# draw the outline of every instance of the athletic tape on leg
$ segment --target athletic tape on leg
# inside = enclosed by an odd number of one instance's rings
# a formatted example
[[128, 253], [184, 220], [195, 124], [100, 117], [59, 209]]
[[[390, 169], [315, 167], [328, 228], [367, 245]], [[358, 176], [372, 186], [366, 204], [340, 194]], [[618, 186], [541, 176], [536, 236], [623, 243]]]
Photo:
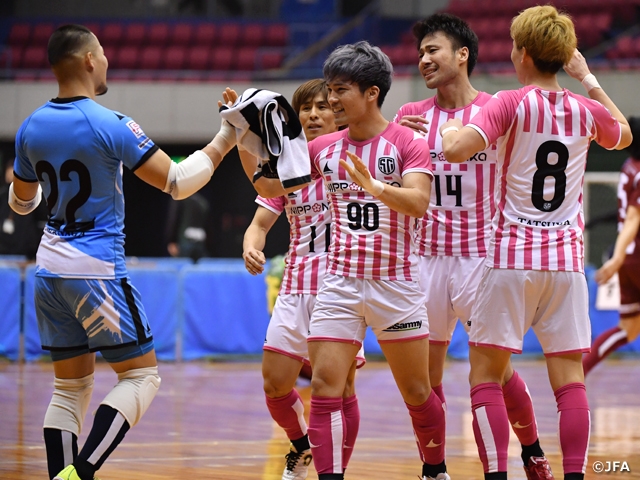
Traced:
[[155, 396], [160, 386], [161, 380], [158, 374], [158, 366], [135, 369], [118, 374], [119, 382], [104, 399], [101, 404], [107, 405], [120, 412], [125, 418], [131, 427], [138, 423], [148, 408]]
[[84, 418], [88, 409], [93, 390], [94, 382], [94, 375], [92, 374], [78, 379], [66, 379], [54, 378], [54, 390], [51, 401], [45, 415], [44, 424], [44, 428], [49, 428], [68, 431], [78, 436], [80, 435]]

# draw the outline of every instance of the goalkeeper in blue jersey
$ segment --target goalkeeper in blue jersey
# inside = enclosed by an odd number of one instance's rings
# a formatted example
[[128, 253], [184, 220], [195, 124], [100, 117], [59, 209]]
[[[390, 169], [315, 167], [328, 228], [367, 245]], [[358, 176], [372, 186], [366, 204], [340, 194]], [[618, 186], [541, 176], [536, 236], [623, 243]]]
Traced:
[[[44, 435], [50, 478], [65, 480], [90, 480], [131, 427], [137, 423], [150, 405], [160, 385], [152, 335], [139, 294], [130, 282], [125, 265], [124, 246], [124, 201], [122, 186], [122, 169], [124, 165], [144, 181], [179, 199], [186, 198], [205, 185], [227, 152], [235, 146], [235, 132], [225, 124], [212, 141], [179, 164], [175, 164], [153, 142], [133, 119], [95, 103], [95, 97], [106, 93], [108, 61], [96, 36], [82, 25], [65, 25], [53, 32], [48, 45], [48, 58], [59, 85], [58, 96], [34, 111], [23, 123], [16, 136], [15, 179], [10, 187], [9, 204], [17, 214], [28, 214], [45, 198], [49, 216], [36, 257], [35, 303], [42, 347], [50, 351], [55, 375], [53, 395], [44, 419]], [[79, 453], [77, 442], [92, 393], [96, 350], [101, 352], [118, 376], [118, 382], [102, 401], [96, 413], [88, 438]]]

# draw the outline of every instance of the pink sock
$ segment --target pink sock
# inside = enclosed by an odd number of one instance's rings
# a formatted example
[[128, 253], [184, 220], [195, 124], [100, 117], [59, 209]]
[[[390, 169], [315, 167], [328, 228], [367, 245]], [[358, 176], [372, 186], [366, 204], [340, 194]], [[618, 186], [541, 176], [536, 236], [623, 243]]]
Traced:
[[346, 469], [354, 448], [359, 429], [360, 419], [359, 403], [355, 394], [347, 398], [343, 398], [343, 402], [342, 406], [345, 425], [345, 435], [343, 449], [343, 469]]
[[436, 386], [432, 386], [432, 389], [439, 399], [444, 406], [445, 410], [446, 410], [446, 400], [443, 388], [443, 384], [441, 383], [440, 385]]
[[508, 447], [509, 439], [509, 422], [501, 386], [497, 383], [483, 383], [471, 388], [471, 397], [474, 435], [478, 447], [479, 455], [483, 465], [485, 473], [507, 472]]
[[585, 385], [581, 383], [570, 383], [554, 391], [558, 407], [559, 429], [559, 437], [563, 460], [563, 466], [565, 475], [569, 473], [585, 473], [590, 432], [590, 414]]
[[410, 414], [414, 431], [416, 436], [418, 447], [422, 462], [432, 465], [437, 465], [444, 462], [445, 452], [445, 416], [440, 399], [432, 390], [431, 394], [423, 404], [418, 406], [413, 406], [406, 404]]
[[339, 397], [320, 397], [312, 395], [311, 400], [310, 419], [308, 433], [315, 467], [318, 474], [343, 474], [343, 460], [342, 456], [344, 441], [345, 421], [342, 409], [343, 399]]
[[291, 440], [296, 440], [302, 438], [307, 432], [307, 426], [304, 417], [304, 406], [302, 400], [297, 391], [294, 388], [290, 393], [282, 397], [275, 398], [271, 398], [265, 395], [267, 407], [272, 417], [277, 424], [285, 430], [287, 437]]
[[591, 348], [591, 352], [585, 355], [583, 359], [583, 367], [585, 377], [589, 372], [589, 371], [599, 363], [612, 352], [625, 345], [628, 343], [627, 333], [618, 327], [614, 327], [600, 334], [595, 340]]
[[521, 444], [525, 446], [533, 445], [538, 438], [537, 426], [532, 401], [526, 384], [521, 378], [515, 370], [513, 376], [502, 388], [503, 392], [504, 402], [506, 406], [508, 418], [512, 426], [513, 430]]

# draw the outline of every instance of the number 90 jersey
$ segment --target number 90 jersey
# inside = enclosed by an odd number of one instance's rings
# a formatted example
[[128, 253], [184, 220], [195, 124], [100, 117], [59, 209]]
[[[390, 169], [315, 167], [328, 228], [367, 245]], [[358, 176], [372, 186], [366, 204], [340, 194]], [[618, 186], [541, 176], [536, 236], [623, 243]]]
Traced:
[[126, 276], [124, 252], [124, 197], [122, 191], [122, 165], [134, 170], [143, 164], [158, 149], [131, 118], [108, 109], [85, 97], [54, 99], [35, 111], [23, 122], [16, 137], [16, 157], [14, 168], [16, 177], [27, 182], [40, 182], [49, 212], [49, 220], [43, 234], [36, 258], [38, 276], [73, 278], [115, 279]]
[[437, 104], [436, 97], [403, 105], [393, 119], [397, 124], [406, 115], [420, 115], [426, 119], [428, 132], [425, 136], [431, 150], [434, 178], [431, 193], [429, 209], [416, 228], [416, 242], [419, 256], [448, 256], [485, 257], [491, 230], [491, 220], [494, 213], [493, 194], [497, 156], [495, 144], [459, 164], [453, 164], [446, 161], [442, 152], [442, 138], [439, 131], [441, 125], [452, 118], [460, 119], [465, 126], [492, 97], [489, 93], [479, 92], [473, 102], [459, 109], [444, 109]]
[[323, 177], [326, 191], [330, 201], [333, 226], [328, 268], [330, 274], [367, 279], [417, 281], [417, 258], [413, 239], [415, 219], [391, 209], [378, 199], [361, 189], [338, 163], [340, 159], [347, 159], [346, 150], [359, 156], [367, 166], [373, 177], [384, 183], [402, 188], [404, 174], [413, 173], [423, 173], [432, 176], [428, 145], [422, 136], [406, 128], [390, 122], [386, 129], [379, 135], [371, 139], [359, 142], [349, 139], [347, 130], [321, 136], [309, 143], [312, 172]]
[[620, 124], [601, 103], [564, 90], [558, 91], [545, 91], [532, 85], [516, 90], [498, 92], [469, 123], [484, 139], [486, 145], [498, 143], [498, 164], [495, 194], [496, 213], [492, 223], [493, 230], [486, 264], [492, 268], [584, 272], [583, 232], [584, 228], [582, 188], [589, 144], [594, 139], [603, 147], [611, 149], [618, 145], [621, 135]]
[[322, 178], [316, 178], [312, 183], [299, 190], [285, 196], [269, 199], [258, 196], [256, 200], [257, 204], [278, 215], [285, 211], [290, 225], [290, 240], [289, 247], [285, 260], [285, 267], [280, 294], [309, 294], [316, 295], [323, 277], [326, 271], [327, 259], [327, 253], [329, 249], [331, 232], [331, 215], [328, 200], [326, 196]]

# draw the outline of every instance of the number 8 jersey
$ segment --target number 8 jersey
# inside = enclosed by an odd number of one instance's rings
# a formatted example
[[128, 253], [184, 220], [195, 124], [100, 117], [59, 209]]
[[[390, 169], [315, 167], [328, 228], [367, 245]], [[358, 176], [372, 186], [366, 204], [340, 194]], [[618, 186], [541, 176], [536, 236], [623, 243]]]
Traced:
[[498, 143], [498, 165], [495, 192], [496, 211], [492, 223], [493, 230], [487, 258], [487, 265], [494, 268], [584, 272], [583, 230], [584, 226], [582, 188], [589, 144], [593, 139], [606, 149], [614, 149], [620, 141], [622, 127], [602, 104], [565, 90], [555, 92], [543, 90], [533, 85], [516, 90], [498, 92], [469, 123], [484, 139], [486, 145]]
[[124, 253], [124, 199], [122, 187], [122, 168], [123, 164], [133, 171], [142, 165], [158, 148], [131, 118], [105, 108], [85, 96], [66, 99], [54, 99], [33, 112], [22, 124], [16, 136], [16, 157], [14, 168], [16, 177], [26, 182], [40, 181], [49, 212], [49, 218], [36, 257], [36, 275], [50, 277], [107, 279], [121, 278], [127, 276]]
[[313, 172], [322, 176], [330, 203], [332, 218], [332, 238], [329, 254], [328, 272], [337, 275], [367, 279], [417, 281], [417, 261], [413, 240], [415, 219], [392, 210], [379, 200], [361, 189], [339, 164], [339, 159], [347, 159], [346, 150], [360, 157], [367, 166], [373, 177], [385, 183], [401, 188], [403, 176], [409, 173], [424, 173], [432, 176], [428, 144], [422, 136], [394, 123], [390, 123], [380, 135], [365, 141], [354, 141], [349, 138], [347, 130], [321, 136], [308, 144]]

